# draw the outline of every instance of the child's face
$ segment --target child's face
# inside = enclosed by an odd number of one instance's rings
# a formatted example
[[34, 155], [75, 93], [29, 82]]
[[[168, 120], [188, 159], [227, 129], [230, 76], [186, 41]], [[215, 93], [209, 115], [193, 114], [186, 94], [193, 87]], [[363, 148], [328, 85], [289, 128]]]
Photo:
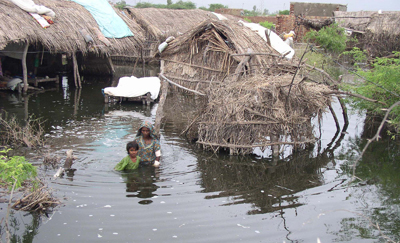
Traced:
[[132, 158], [136, 157], [138, 152], [139, 151], [135, 149], [137, 148], [129, 148], [129, 156]]

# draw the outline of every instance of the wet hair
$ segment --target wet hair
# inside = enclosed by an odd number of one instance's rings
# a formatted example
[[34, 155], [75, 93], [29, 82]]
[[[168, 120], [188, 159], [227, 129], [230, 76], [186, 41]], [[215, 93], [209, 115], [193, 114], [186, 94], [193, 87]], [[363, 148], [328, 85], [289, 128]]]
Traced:
[[130, 141], [132, 142], [128, 142], [126, 146], [127, 153], [129, 154], [129, 150], [130, 148], [134, 148], [135, 150], [139, 150], [139, 146], [137, 142], [135, 141]]

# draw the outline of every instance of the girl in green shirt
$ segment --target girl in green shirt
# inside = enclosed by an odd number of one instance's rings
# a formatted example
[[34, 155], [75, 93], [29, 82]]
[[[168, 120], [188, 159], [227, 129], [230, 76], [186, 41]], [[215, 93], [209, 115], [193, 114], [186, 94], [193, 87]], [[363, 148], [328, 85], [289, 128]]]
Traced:
[[138, 168], [140, 160], [140, 157], [136, 154], [138, 154], [139, 146], [137, 142], [136, 141], [132, 141], [132, 142], [127, 143], [126, 149], [128, 153], [128, 156], [127, 156], [120, 161], [115, 167], [114, 169], [118, 171], [134, 170]]

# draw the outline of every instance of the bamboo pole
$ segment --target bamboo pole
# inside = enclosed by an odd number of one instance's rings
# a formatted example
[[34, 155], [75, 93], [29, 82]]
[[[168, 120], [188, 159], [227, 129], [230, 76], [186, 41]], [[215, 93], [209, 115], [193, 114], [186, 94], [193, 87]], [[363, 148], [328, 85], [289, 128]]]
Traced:
[[[159, 138], [160, 138], [160, 133], [161, 121], [164, 115], [163, 114], [163, 108], [168, 91], [168, 82], [167, 82], [163, 79], [164, 80], [162, 83], [162, 88], [160, 98], [157, 109], [156, 113], [156, 117], [155, 121], [154, 126], [155, 135]], [[160, 62], [160, 76], [163, 76], [164, 68], [164, 62], [162, 59]]]
[[73, 71], [74, 81], [75, 87], [78, 87], [77, 82], [76, 68], [77, 62], [75, 54], [75, 51], [72, 55], [73, 65]]
[[29, 87], [27, 75], [27, 68], [26, 59], [29, 46], [29, 42], [27, 41], [25, 46], [24, 49], [22, 60], [23, 78], [24, 87], [23, 89], [23, 93], [27, 93], [28, 87]]

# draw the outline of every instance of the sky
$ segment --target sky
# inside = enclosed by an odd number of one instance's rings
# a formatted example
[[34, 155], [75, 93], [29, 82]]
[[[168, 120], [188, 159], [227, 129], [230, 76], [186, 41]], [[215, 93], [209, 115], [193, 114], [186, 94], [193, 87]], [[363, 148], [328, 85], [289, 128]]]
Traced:
[[[195, 3], [197, 7], [204, 7], [208, 8], [210, 4], [221, 4], [226, 5], [230, 8], [238, 8], [252, 10], [254, 5], [259, 10], [268, 9], [270, 13], [280, 10], [289, 10], [290, 2], [330, 3], [341, 4], [347, 5], [347, 11], [376, 11], [380, 10], [385, 11], [400, 11], [400, 0], [315, 0], [301, 1], [279, 0], [189, 0], [194, 3]], [[154, 4], [166, 4], [168, 0], [125, 0], [126, 3], [130, 5], [135, 5], [140, 2], [148, 2]], [[173, 4], [179, 0], [172, 0]], [[120, 0], [114, 0], [114, 2], [118, 2]], [[185, 1], [190, 1], [188, 0], [182, 0]]]

